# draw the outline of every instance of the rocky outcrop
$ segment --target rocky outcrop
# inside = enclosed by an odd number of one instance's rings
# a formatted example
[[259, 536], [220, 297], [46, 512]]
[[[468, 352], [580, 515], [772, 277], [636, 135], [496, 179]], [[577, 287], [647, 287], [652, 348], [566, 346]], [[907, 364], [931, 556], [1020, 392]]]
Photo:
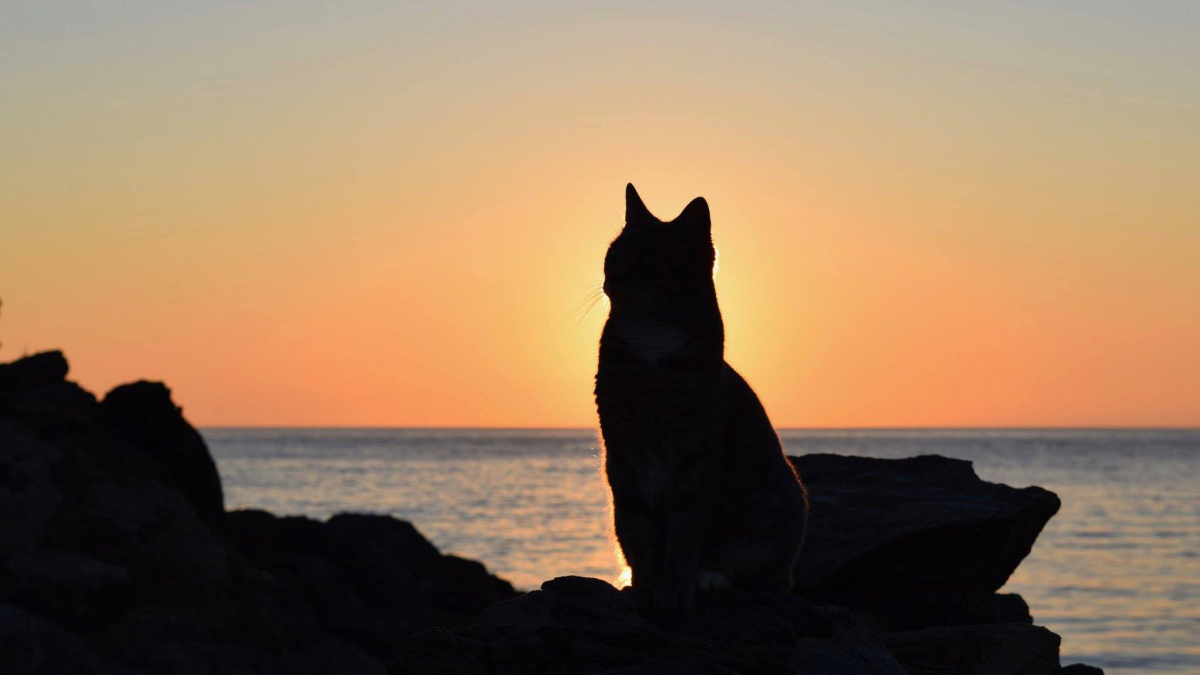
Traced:
[[1044, 628], [1018, 623], [932, 628], [915, 631], [879, 634], [865, 627], [843, 608], [818, 606], [797, 596], [768, 595], [734, 591], [699, 595], [694, 611], [684, 615], [638, 617], [628, 595], [596, 579], [565, 577], [544, 583], [542, 589], [488, 608], [468, 628], [423, 630], [404, 641], [388, 670], [395, 675], [489, 675], [493, 673], [780, 673], [838, 675], [1052, 675], [1059, 673], [1058, 637]]
[[792, 458], [809, 491], [810, 515], [807, 542], [795, 569], [796, 592], [814, 601], [848, 607], [879, 628], [895, 629], [1017, 621], [1030, 623], [1028, 608], [1019, 596], [996, 594], [1032, 547], [1041, 530], [1061, 505], [1056, 495], [1038, 487], [1017, 488], [981, 481], [968, 461], [932, 456], [892, 459], [814, 454]]
[[251, 510], [225, 512], [219, 476], [203, 442], [161, 384], [141, 382], [116, 388], [100, 401], [66, 379], [68, 367], [61, 353], [49, 352], [0, 366], [0, 603], [0, 673], [18, 675], [65, 673], [132, 675], [155, 673], [315, 674], [620, 674], [1041, 675], [1099, 672], [1082, 665], [1059, 668], [1057, 635], [1033, 624], [1020, 597], [996, 594], [1059, 505], [1055, 495], [1035, 487], [1018, 490], [978, 480], [968, 463], [937, 457], [891, 460], [811, 455], [795, 459], [808, 485], [812, 509], [808, 543], [797, 569], [798, 595], [779, 596], [732, 591], [703, 594], [689, 614], [639, 616], [627, 594], [598, 579], [557, 578], [522, 596], [477, 562], [442, 554], [409, 523], [384, 516], [342, 513], [324, 522]]
[[322, 631], [360, 646], [380, 659], [392, 656], [403, 637], [429, 626], [462, 625], [485, 606], [517, 595], [510, 584], [489, 574], [481, 563], [441, 553], [409, 523], [387, 516], [340, 513], [324, 523], [303, 517], [277, 517], [260, 510], [233, 511], [227, 515], [227, 541], [250, 562], [251, 568], [270, 577], [270, 596], [292, 619], [290, 642], [305, 638], [305, 627], [319, 625]]
[[151, 458], [164, 468], [163, 481], [180, 492], [191, 504], [203, 521], [212, 528], [220, 528], [225, 512], [222, 488], [216, 466], [200, 434], [183, 418], [181, 409], [172, 401], [169, 389], [163, 383], [141, 381], [117, 387], [108, 393], [99, 405], [100, 425], [110, 434]]
[[0, 671], [6, 675], [31, 673], [379, 673], [407, 635], [430, 626], [464, 624], [485, 607], [516, 594], [509, 584], [489, 574], [479, 563], [441, 554], [408, 523], [384, 516], [340, 515], [324, 523], [302, 518], [278, 518], [263, 512], [224, 512], [219, 476], [201, 437], [184, 419], [165, 385], [143, 382], [116, 388], [101, 401], [65, 379], [68, 369], [61, 352], [48, 352], [0, 366], [0, 538]]
[[1029, 551], [1044, 525], [1060, 508], [1057, 496], [1039, 488], [1016, 489], [979, 480], [969, 462], [934, 456], [890, 460], [812, 454], [792, 459], [807, 484], [811, 507], [808, 540], [796, 569], [797, 595], [764, 595], [733, 591], [700, 595], [692, 613], [639, 617], [626, 594], [599, 580], [570, 577], [544, 583], [542, 589], [488, 608], [467, 628], [425, 630], [405, 640], [388, 670], [394, 674], [454, 673], [464, 675], [500, 673], [778, 673], [952, 675], [1055, 675], [1088, 671], [1086, 666], [1059, 667], [1059, 636], [1033, 624], [1027, 606], [1018, 595], [996, 594]]

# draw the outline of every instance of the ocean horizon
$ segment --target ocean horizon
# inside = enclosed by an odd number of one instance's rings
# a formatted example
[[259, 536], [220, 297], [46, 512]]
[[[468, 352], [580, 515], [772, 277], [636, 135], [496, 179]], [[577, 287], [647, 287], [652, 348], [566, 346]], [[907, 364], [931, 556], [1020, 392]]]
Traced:
[[[1063, 664], [1081, 660], [1116, 674], [1200, 672], [1200, 429], [1163, 427], [877, 428], [779, 428], [788, 455], [822, 452], [894, 458], [933, 453], [972, 461], [981, 479], [1021, 487], [1035, 484], [1057, 493], [1064, 504], [1002, 591], [1023, 595], [1036, 622], [1063, 636]], [[393, 427], [205, 427], [201, 430], [213, 453], [224, 484], [228, 508], [260, 508], [279, 514], [325, 518], [343, 511], [388, 514], [411, 522], [442, 551], [476, 559], [520, 588], [531, 589], [553, 576], [585, 575], [616, 581], [620, 572], [608, 532], [607, 493], [600, 470], [600, 452], [595, 428]]]

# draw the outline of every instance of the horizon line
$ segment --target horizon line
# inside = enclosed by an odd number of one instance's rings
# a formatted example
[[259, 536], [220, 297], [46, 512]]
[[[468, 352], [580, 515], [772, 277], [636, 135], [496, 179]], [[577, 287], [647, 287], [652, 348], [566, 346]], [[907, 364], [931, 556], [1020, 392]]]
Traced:
[[[906, 425], [902, 426], [783, 426], [773, 427], [777, 431], [1200, 431], [1200, 426], [1174, 425], [1117, 425], [1113, 426], [1063, 425], [969, 425], [937, 426]], [[224, 425], [194, 425], [197, 429], [220, 430], [272, 430], [295, 429], [318, 430], [404, 430], [455, 431], [597, 431], [599, 426], [498, 426], [476, 425]]]

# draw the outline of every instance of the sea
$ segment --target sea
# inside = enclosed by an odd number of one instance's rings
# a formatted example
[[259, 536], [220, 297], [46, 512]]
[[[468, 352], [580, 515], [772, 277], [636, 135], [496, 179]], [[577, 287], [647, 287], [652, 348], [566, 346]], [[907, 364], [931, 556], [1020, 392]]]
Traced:
[[[788, 455], [822, 452], [892, 458], [934, 454], [971, 460], [981, 479], [1021, 487], [1035, 484], [1056, 492], [1064, 504], [1003, 590], [1023, 595], [1036, 621], [1062, 636], [1063, 663], [1085, 662], [1113, 674], [1200, 674], [1200, 430], [905, 430], [780, 430]], [[608, 531], [607, 499], [595, 430], [212, 428], [201, 430], [218, 463], [228, 508], [256, 508], [323, 519], [338, 512], [382, 513], [408, 520], [444, 552], [476, 559], [519, 588], [536, 589], [543, 580], [563, 575], [586, 575], [616, 581], [620, 573]]]

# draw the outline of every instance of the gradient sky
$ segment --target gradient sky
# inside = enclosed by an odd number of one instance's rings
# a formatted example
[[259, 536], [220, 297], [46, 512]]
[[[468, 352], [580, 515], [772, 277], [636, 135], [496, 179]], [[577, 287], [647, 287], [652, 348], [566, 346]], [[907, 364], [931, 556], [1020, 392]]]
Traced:
[[572, 312], [600, 277], [604, 250], [623, 218], [623, 186], [632, 180], [656, 215], [669, 219], [698, 194], [712, 205], [729, 360], [755, 386], [777, 426], [1200, 425], [1200, 8], [1192, 2], [576, 2], [570, 3], [226, 1], [7, 2], [0, 10], [0, 361], [47, 348], [65, 349], [77, 380], [98, 392], [138, 377], [165, 380], [192, 421], [204, 425], [388, 425], [589, 426], [596, 421], [591, 391], [603, 305], [580, 320]]

